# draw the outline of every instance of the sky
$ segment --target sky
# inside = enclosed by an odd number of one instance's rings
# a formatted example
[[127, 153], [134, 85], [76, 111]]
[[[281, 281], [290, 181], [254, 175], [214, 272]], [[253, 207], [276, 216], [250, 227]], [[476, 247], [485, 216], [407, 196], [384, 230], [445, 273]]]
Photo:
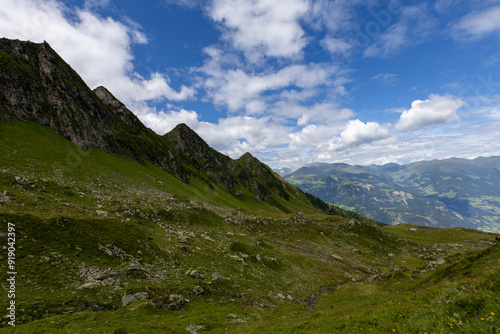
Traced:
[[408, 163], [414, 161], [457, 157], [500, 156], [500, 1], [439, 0], [435, 1], [411, 0], [153, 0], [143, 1], [121, 0], [3, 0], [0, 9], [0, 37], [38, 42], [47, 41], [82, 77], [91, 89], [104, 85], [149, 127], [162, 136], [180, 123], [186, 123], [214, 148], [234, 158], [249, 152], [273, 168], [297, 168], [315, 162], [362, 164]]

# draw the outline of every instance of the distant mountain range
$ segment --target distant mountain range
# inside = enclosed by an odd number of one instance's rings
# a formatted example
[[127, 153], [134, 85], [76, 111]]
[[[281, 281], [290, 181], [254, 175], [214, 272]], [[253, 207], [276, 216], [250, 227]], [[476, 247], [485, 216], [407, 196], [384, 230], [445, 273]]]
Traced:
[[388, 224], [408, 223], [439, 227], [459, 226], [494, 231], [500, 231], [500, 157], [480, 157], [472, 160], [453, 158], [449, 159], [417, 162], [406, 165], [390, 164], [383, 165], [355, 166], [339, 163], [331, 164], [315, 163], [285, 176], [286, 180], [298, 187], [332, 204], [355, 211]]

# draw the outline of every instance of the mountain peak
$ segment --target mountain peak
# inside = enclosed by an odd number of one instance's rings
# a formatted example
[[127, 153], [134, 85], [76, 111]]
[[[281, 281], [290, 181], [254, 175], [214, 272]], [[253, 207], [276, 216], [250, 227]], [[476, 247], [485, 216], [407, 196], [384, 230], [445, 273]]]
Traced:
[[211, 149], [207, 143], [193, 130], [189, 126], [184, 123], [180, 123], [173, 129], [165, 135], [168, 141], [175, 146], [184, 149], [191, 147], [192, 148], [196, 147], [204, 150]]
[[251, 153], [247, 152], [243, 154], [238, 160], [239, 161], [246, 161], [251, 160], [256, 158], [254, 157], [253, 157]]
[[95, 87], [94, 92], [104, 104], [118, 108], [124, 106], [124, 104], [120, 101], [106, 88], [102, 86], [100, 86], [96, 88]]

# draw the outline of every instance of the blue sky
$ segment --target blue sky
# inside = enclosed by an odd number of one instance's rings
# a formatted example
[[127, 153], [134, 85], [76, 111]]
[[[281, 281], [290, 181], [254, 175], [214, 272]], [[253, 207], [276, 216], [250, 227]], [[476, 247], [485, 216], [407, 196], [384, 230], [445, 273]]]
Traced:
[[155, 0], [148, 1], [113, 0], [3, 0], [0, 10], [0, 36], [40, 42], [46, 40], [83, 78], [91, 88], [103, 85], [122, 101], [148, 126], [162, 135], [181, 122], [188, 124], [216, 149], [235, 158], [248, 151], [274, 168], [287, 167], [297, 168], [312, 162], [344, 162], [354, 164], [406, 163], [426, 159], [500, 155], [500, 1], [342, 0]]

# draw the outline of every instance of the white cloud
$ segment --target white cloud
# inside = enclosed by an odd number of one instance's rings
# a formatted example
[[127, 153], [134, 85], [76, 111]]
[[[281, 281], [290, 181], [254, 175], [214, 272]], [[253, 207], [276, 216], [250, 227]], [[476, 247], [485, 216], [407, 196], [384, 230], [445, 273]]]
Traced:
[[259, 61], [262, 56], [287, 58], [299, 56], [306, 43], [304, 36], [304, 31], [298, 23], [299, 18], [306, 13], [309, 8], [309, 1], [304, 0], [215, 0], [209, 8], [209, 14], [215, 21], [219, 22], [225, 27], [224, 36], [227, 40], [231, 41], [234, 47], [244, 52], [248, 59], [253, 62]]
[[[232, 69], [225, 69], [221, 63], [221, 53], [213, 48], [208, 50], [212, 56], [199, 71], [208, 77], [204, 79], [202, 84], [207, 91], [209, 97], [218, 105], [226, 107], [232, 112], [244, 109], [254, 110], [256, 98], [261, 101], [257, 109], [264, 110], [262, 103], [282, 95], [284, 91], [289, 93], [294, 92], [294, 96], [312, 97], [315, 93], [302, 95], [305, 92], [310, 92], [321, 86], [335, 84], [331, 77], [337, 74], [337, 67], [327, 64], [305, 64], [291, 65], [275, 70], [271, 68], [260, 73], [246, 73], [242, 68]], [[335, 86], [342, 86], [340, 82]]]
[[199, 126], [199, 115], [194, 111], [182, 109], [178, 110], [171, 110], [167, 112], [163, 111], [157, 111], [144, 104], [133, 104], [132, 107], [143, 123], [157, 133], [162, 135], [172, 130], [176, 126], [181, 123], [187, 124], [190, 128], [195, 129]]
[[452, 96], [430, 95], [429, 100], [417, 100], [412, 103], [411, 109], [403, 111], [403, 112], [395, 126], [395, 129], [399, 131], [408, 131], [424, 127], [435, 124], [440, 124], [452, 122], [457, 120], [460, 118], [457, 112], [458, 109], [465, 105], [465, 103], [462, 99]]
[[343, 39], [330, 37], [327, 37], [321, 41], [321, 45], [332, 54], [336, 54], [347, 55], [351, 50], [353, 46], [352, 44]]
[[297, 120], [297, 126], [304, 126], [308, 124], [325, 124], [329, 125], [344, 121], [355, 115], [354, 111], [350, 109], [341, 107], [337, 104], [332, 102], [324, 102], [306, 106], [298, 104], [293, 101], [292, 102], [282, 101], [278, 101], [272, 105], [269, 111], [276, 119], [281, 119], [285, 121], [292, 120]]
[[315, 151], [322, 151], [327, 149], [328, 143], [328, 139], [330, 139], [340, 132], [344, 126], [345, 122], [340, 122], [336, 123], [333, 123], [329, 125], [322, 125], [310, 124], [305, 126], [299, 131], [294, 132], [289, 134], [290, 139], [289, 143], [292, 149], [297, 149], [297, 151], [304, 150], [309, 146], [314, 148]]
[[[145, 99], [159, 99], [184, 100], [194, 95], [194, 90], [183, 86], [177, 91], [168, 85], [168, 78], [158, 73], [153, 73], [149, 79], [143, 78], [134, 71], [133, 61], [134, 57], [130, 49], [133, 44], [147, 44], [147, 39], [138, 25], [130, 20], [122, 23], [111, 18], [104, 18], [86, 9], [66, 7], [63, 3], [53, 0], [38, 1], [34, 0], [3, 0], [0, 9], [0, 32], [4, 37], [39, 42], [46, 40], [82, 77], [91, 88], [101, 85], [106, 86], [118, 98], [128, 104]], [[87, 8], [107, 5], [107, 0], [92, 0], [85, 3]]]
[[376, 122], [370, 122], [364, 123], [358, 119], [354, 120], [350, 120], [347, 124], [344, 130], [340, 133], [340, 137], [334, 139], [330, 145], [330, 149], [336, 151], [358, 146], [388, 137], [390, 133], [390, 124], [386, 124], [382, 125]]
[[320, 31], [324, 26], [331, 37], [337, 35], [337, 33], [353, 28], [358, 24], [357, 20], [355, 6], [361, 3], [366, 3], [366, 1], [360, 0], [337, 0], [333, 1], [329, 0], [315, 0], [311, 2], [311, 7], [305, 18], [310, 26]]
[[245, 116], [237, 116], [220, 119], [217, 124], [204, 122], [200, 123], [196, 130], [210, 145], [233, 158], [237, 158], [246, 152], [250, 152], [254, 154], [266, 151], [271, 147], [277, 147], [287, 144], [288, 139], [287, 135], [289, 131], [287, 127], [281, 124], [275, 123], [267, 117], [260, 118]]
[[488, 34], [495, 32], [500, 31], [500, 6], [494, 6], [487, 9], [468, 14], [452, 27], [455, 37], [459, 38], [464, 37], [478, 39], [483, 37]]

